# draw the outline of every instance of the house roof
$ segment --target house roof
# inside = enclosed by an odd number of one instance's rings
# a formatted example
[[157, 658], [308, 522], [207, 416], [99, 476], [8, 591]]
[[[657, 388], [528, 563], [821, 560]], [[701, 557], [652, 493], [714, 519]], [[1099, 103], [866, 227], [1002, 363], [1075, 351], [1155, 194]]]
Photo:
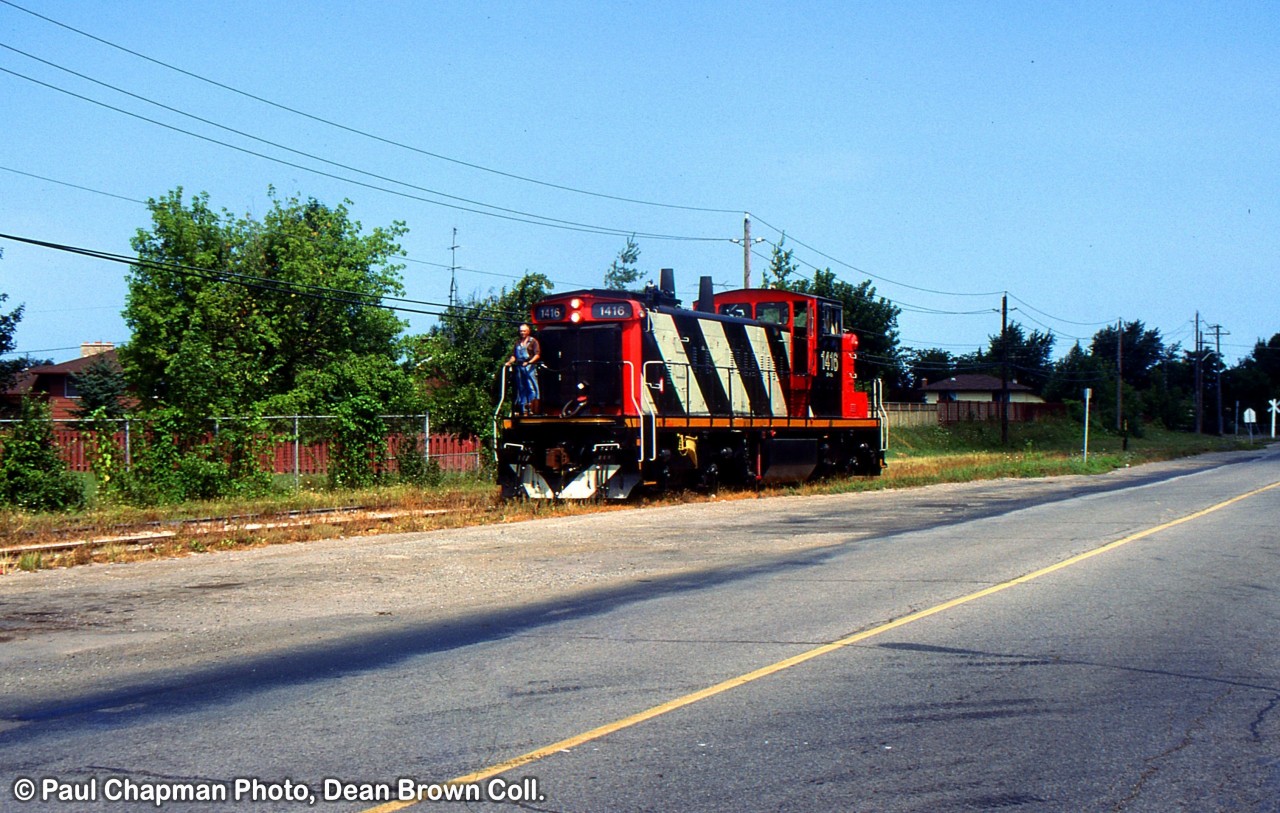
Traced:
[[35, 366], [19, 372], [15, 378], [14, 384], [3, 394], [10, 396], [22, 396], [30, 393], [40, 378], [48, 376], [69, 376], [78, 374], [100, 360], [106, 361], [117, 371], [123, 370], [113, 348], [92, 355], [80, 357], [56, 364]]
[[[978, 391], [988, 391], [995, 392], [1004, 389], [1000, 379], [993, 376], [981, 374], [960, 374], [950, 378], [931, 383], [918, 389], [925, 392]], [[1008, 384], [1008, 391], [1032, 391], [1030, 387], [1011, 380]]]

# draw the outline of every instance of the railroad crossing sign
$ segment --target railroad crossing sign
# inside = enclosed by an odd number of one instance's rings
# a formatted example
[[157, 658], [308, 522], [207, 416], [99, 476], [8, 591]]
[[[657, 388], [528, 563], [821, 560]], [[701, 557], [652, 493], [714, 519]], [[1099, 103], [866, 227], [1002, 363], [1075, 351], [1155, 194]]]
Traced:
[[1276, 422], [1277, 414], [1280, 413], [1280, 400], [1274, 399], [1269, 400], [1269, 410], [1271, 414], [1271, 438], [1276, 438]]

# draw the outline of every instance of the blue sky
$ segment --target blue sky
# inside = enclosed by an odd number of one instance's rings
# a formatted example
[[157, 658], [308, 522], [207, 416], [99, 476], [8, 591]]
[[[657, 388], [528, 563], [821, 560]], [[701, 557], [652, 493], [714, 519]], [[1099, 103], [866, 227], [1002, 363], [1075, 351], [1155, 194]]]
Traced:
[[[423, 2], [333, 3], [4, 0], [0, 19], [0, 232], [122, 254], [149, 216], [141, 202], [176, 188], [208, 192], [215, 207], [260, 217], [269, 207], [268, 189], [337, 204], [345, 198], [366, 228], [405, 220], [407, 296], [436, 304], [447, 301], [454, 228], [460, 294], [487, 294], [531, 271], [547, 274], [561, 291], [597, 285], [629, 233], [637, 233], [645, 275], [670, 266], [689, 301], [703, 273], [729, 288], [742, 283], [742, 213], [752, 212], [754, 236], [777, 242], [783, 230], [806, 271], [827, 266], [852, 283], [867, 279], [899, 307], [902, 345], [970, 353], [999, 329], [1000, 295], [1010, 294], [1011, 321], [1056, 334], [1059, 353], [1117, 319], [1140, 320], [1186, 348], [1194, 342], [1193, 317], [1221, 327], [1223, 354], [1232, 362], [1280, 329], [1276, 298], [1280, 227], [1280, 6], [1275, 3]], [[19, 350], [63, 361], [84, 341], [124, 342], [125, 267], [1, 240], [0, 290], [27, 309], [17, 333]], [[63, 26], [254, 95], [415, 149], [404, 149], [268, 106], [124, 52]], [[360, 176], [124, 96], [62, 68], [277, 144], [369, 173]], [[193, 137], [36, 84], [32, 79], [213, 139], [382, 188], [350, 183]], [[752, 260], [757, 281], [771, 247], [766, 241]], [[415, 314], [410, 330], [424, 331], [432, 319]]]

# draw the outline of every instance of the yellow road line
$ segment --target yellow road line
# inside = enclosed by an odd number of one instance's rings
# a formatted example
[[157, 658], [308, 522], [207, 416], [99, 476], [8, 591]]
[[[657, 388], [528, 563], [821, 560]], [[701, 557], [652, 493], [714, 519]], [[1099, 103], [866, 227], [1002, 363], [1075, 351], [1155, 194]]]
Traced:
[[[695, 692], [674, 699], [626, 717], [451, 780], [446, 784], [462, 784], [482, 781], [539, 760], [556, 753], [562, 752], [790, 668], [834, 651], [848, 647], [884, 633], [1056, 572], [1127, 544], [1205, 516], [1253, 496], [1280, 486], [1280, 481], [1234, 497], [1180, 518], [1147, 529], [1018, 577], [939, 604], [828, 643]], [[419, 803], [415, 801], [396, 801], [368, 809], [363, 813], [391, 813]]]

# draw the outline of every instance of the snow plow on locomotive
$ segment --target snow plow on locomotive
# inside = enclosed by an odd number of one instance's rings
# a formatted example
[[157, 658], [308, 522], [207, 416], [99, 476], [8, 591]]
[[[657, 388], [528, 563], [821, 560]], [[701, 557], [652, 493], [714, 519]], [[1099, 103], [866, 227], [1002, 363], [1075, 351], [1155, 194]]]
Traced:
[[640, 293], [593, 289], [549, 297], [532, 307], [532, 320], [540, 347], [539, 400], [531, 414], [503, 414], [511, 387], [505, 375], [495, 423], [498, 478], [504, 497], [543, 499], [626, 499], [642, 488], [658, 490], [691, 487], [713, 491], [722, 484], [740, 486], [801, 481], [833, 474], [878, 475], [883, 467], [888, 434], [877, 380], [868, 392], [858, 388], [854, 372], [858, 339], [843, 329], [841, 303], [813, 296], [773, 289], [745, 289], [713, 295], [709, 278], [703, 277], [695, 309], [686, 309], [675, 296], [672, 271], [663, 269], [659, 286]]

